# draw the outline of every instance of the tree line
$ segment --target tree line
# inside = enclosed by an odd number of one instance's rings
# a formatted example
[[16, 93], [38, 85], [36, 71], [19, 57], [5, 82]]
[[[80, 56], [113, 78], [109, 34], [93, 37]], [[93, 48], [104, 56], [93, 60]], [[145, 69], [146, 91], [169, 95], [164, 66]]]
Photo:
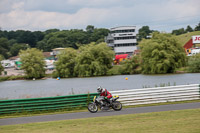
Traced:
[[[143, 39], [146, 39], [151, 38], [151, 34], [154, 32], [158, 32], [160, 31], [152, 30], [151, 30], [149, 26], [145, 26], [141, 27], [138, 31], [137, 38], [138, 43], [139, 42]], [[189, 25], [186, 27], [186, 29], [183, 28], [172, 30], [171, 34], [175, 35], [179, 35], [190, 32], [196, 31], [200, 31], [200, 23], [199, 21], [198, 25], [196, 25], [194, 29]]]
[[[43, 31], [26, 31], [22, 30], [12, 31], [6, 31], [0, 30], [0, 55], [1, 55], [6, 59], [10, 57], [18, 55], [18, 54], [20, 50], [24, 50], [28, 48], [37, 48], [44, 51], [44, 52], [48, 52], [55, 48], [60, 47], [70, 47], [76, 49], [77, 49], [81, 46], [93, 42], [99, 43], [104, 41], [105, 36], [107, 36], [109, 32], [109, 30], [105, 28], [96, 28], [92, 25], [88, 25], [85, 29], [85, 30], [80, 29], [62, 30], [62, 31], [58, 29], [51, 29], [41, 32]], [[158, 32], [158, 31], [150, 29], [149, 26], [144, 26], [139, 29], [137, 36], [137, 40], [139, 43], [142, 39], [146, 39], [150, 38], [152, 33], [154, 32]], [[179, 35], [188, 32], [196, 31], [200, 31], [200, 23], [193, 29], [188, 25], [186, 29], [182, 28], [180, 29], [173, 30], [171, 34]]]
[[[151, 39], [143, 39], [139, 45], [141, 49], [141, 53], [123, 61], [122, 61], [120, 65], [112, 65], [114, 56], [114, 51], [104, 43], [92, 43], [85, 45], [80, 46], [78, 49], [71, 48], [67, 48], [58, 55], [58, 59], [56, 63], [55, 62], [56, 69], [53, 73], [52, 77], [64, 77], [62, 78], [71, 77], [81, 77], [102, 76], [111, 75], [115, 74], [111, 71], [117, 67], [119, 72], [116, 74], [134, 74], [138, 73], [149, 74], [159, 74], [174, 73], [178, 70], [182, 68], [189, 72], [200, 72], [200, 55], [198, 54], [194, 56], [187, 57], [184, 50], [182, 46], [176, 38], [171, 34], [154, 32]], [[34, 48], [29, 48], [25, 50], [21, 50], [19, 54], [22, 64], [21, 68], [26, 72], [27, 78], [41, 78], [45, 76], [45, 66], [44, 57], [41, 50]], [[0, 66], [0, 72], [2, 69]]]
[[41, 32], [43, 31], [26, 31], [22, 30], [12, 31], [4, 31], [0, 30], [0, 55], [3, 55], [6, 59], [10, 57], [18, 55], [18, 54], [20, 50], [24, 50], [28, 48], [37, 48], [44, 51], [44, 52], [48, 52], [52, 50], [53, 48], [62, 47], [70, 47], [76, 49], [81, 46], [85, 44], [88, 44], [92, 42], [104, 42], [104, 37], [108, 35], [109, 30], [104, 28], [96, 28], [92, 25], [88, 25], [85, 30], [79, 29], [64, 30], [60, 31], [59, 29], [51, 29]]
[[[98, 43], [100, 44], [93, 43], [89, 43], [91, 44], [81, 46], [77, 49], [71, 48], [67, 48], [61, 52], [58, 56], [58, 60], [55, 64], [56, 68], [56, 71], [54, 71], [52, 76], [55, 77], [60, 77], [64, 78], [71, 77], [83, 77], [98, 76], [107, 75], [108, 70], [112, 68], [112, 64], [114, 55], [113, 49], [112, 51], [110, 47], [108, 47], [106, 43]], [[45, 64], [44, 57], [41, 50], [34, 48], [29, 48], [26, 50], [21, 50], [19, 54], [20, 59], [22, 63], [21, 68], [25, 71], [26, 77], [27, 78], [31, 79], [32, 78], [41, 78], [45, 76], [45, 68], [44, 70]]]
[[178, 29], [172, 31], [172, 34], [176, 35], [180, 35], [186, 33], [196, 31], [200, 31], [200, 23], [197, 25], [196, 26], [194, 29], [189, 25], [185, 28], [187, 29], [182, 28]]
[[[114, 55], [113, 51], [106, 46], [105, 43], [101, 44], [104, 40], [104, 37], [108, 35], [109, 30], [102, 28], [95, 28], [91, 25], [87, 26], [85, 31], [76, 29], [72, 30], [65, 30], [51, 29], [44, 32], [38, 31], [33, 32], [27, 31], [0, 31], [0, 60], [7, 58], [11, 56], [17, 55], [21, 49], [20, 57], [23, 62], [23, 51], [28, 51], [26, 55], [30, 55], [29, 59], [27, 63], [22, 63], [28, 66], [22, 66], [22, 69], [26, 69], [27, 74], [37, 71], [38, 73], [27, 77], [31, 78], [34, 77], [36, 78], [44, 76], [45, 70], [41, 69], [42, 72], [38, 69], [35, 70], [34, 66], [37, 67], [43, 68], [44, 63], [38, 66], [37, 63], [45, 57], [30, 58], [37, 55], [31, 54], [32, 47], [33, 49], [41, 51], [51, 51], [51, 49], [59, 47], [63, 47], [68, 48], [63, 54], [59, 55], [59, 59], [60, 58], [56, 64], [56, 71], [53, 76], [70, 77], [77, 77], [94, 76], [107, 75], [109, 70], [113, 68], [111, 66]], [[120, 67], [120, 74], [126, 74], [141, 73], [150, 74], [167, 73], [171, 73], [175, 72], [178, 68], [182, 67], [189, 66], [191, 72], [199, 72], [198, 62], [199, 56], [196, 56], [187, 58], [184, 52], [183, 48], [177, 41], [174, 37], [173, 33], [169, 34], [164, 34], [157, 31], [150, 30], [148, 26], [143, 26], [139, 31], [137, 37], [140, 38], [139, 43], [141, 50], [140, 56], [137, 56], [123, 62]], [[200, 30], [200, 23], [193, 29], [196, 30]], [[3, 71], [3, 68], [0, 64], [0, 71]], [[65, 62], [65, 60], [69, 60], [71, 62]], [[39, 52], [35, 51], [39, 56]], [[29, 62], [34, 60], [37, 62]]]

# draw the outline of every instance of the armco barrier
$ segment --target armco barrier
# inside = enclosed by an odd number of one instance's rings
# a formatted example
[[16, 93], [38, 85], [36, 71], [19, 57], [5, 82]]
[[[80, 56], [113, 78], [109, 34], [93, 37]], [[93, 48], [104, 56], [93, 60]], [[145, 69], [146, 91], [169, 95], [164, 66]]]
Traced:
[[51, 97], [39, 98], [20, 99], [6, 100], [0, 100], [0, 114], [7, 114], [19, 112], [32, 111], [45, 111], [50, 110], [65, 109], [75, 107], [86, 107], [88, 102], [90, 102], [94, 99], [92, 98], [98, 94], [96, 93], [91, 93], [89, 94], [72, 95], [64, 96]]
[[[193, 84], [189, 85], [171, 86], [163, 87], [151, 88], [135, 89], [127, 90], [109, 91], [111, 92], [113, 96], [117, 95], [120, 97], [119, 100], [124, 106], [131, 105], [147, 104], [154, 103], [169, 102], [176, 101], [191, 100], [200, 99], [200, 85], [198, 84]], [[88, 103], [92, 101], [93, 97], [97, 95], [97, 93], [92, 93], [88, 94], [73, 95], [65, 96], [50, 97], [42, 98], [38, 98], [22, 99], [4, 100], [0, 100], [0, 114], [13, 113], [27, 111], [39, 111], [48, 110], [65, 109], [73, 107], [86, 107]]]
[[154, 103], [171, 102], [176, 101], [191, 100], [200, 99], [200, 85], [198, 84], [193, 84], [189, 85], [171, 86], [163, 87], [151, 88], [135, 89], [127, 90], [111, 91], [112, 95], [117, 95], [120, 97], [119, 100], [124, 106], [129, 105], [130, 105], [149, 104]]

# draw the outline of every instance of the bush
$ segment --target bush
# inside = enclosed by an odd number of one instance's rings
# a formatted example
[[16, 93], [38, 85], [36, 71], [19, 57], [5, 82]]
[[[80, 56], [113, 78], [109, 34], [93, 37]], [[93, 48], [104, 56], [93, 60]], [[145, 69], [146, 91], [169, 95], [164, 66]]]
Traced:
[[67, 48], [61, 52], [58, 56], [58, 61], [55, 63], [56, 67], [56, 71], [53, 72], [53, 77], [71, 77], [75, 76], [74, 68], [76, 63], [76, 60], [75, 60], [78, 53], [77, 50], [71, 48]]
[[32, 49], [22, 50], [21, 49], [19, 56], [22, 63], [21, 68], [22, 69], [24, 70], [27, 76], [27, 78], [41, 78], [45, 76], [45, 64], [44, 57], [42, 51], [39, 50], [35, 48], [30, 48]]
[[126, 61], [121, 62], [122, 66], [120, 70], [120, 73], [123, 74], [136, 74], [140, 73], [139, 69], [137, 69], [139, 66], [139, 57], [138, 56], [134, 56], [129, 59], [124, 60]]
[[188, 64], [188, 71], [191, 72], [200, 72], [200, 54], [199, 54], [189, 57]]
[[77, 50], [72, 49], [68, 48], [66, 49], [58, 55], [58, 60], [56, 63], [56, 72], [53, 73], [53, 77], [83, 77], [96, 76], [100, 76], [107, 75], [108, 70], [112, 67], [112, 64], [114, 53], [105, 43], [95, 44], [96, 43], [91, 43], [91, 44], [83, 46], [82, 46]]
[[123, 69], [120, 67], [124, 67], [121, 65], [115, 65], [110, 69], [108, 70], [107, 75], [121, 75], [121, 73], [120, 69]]
[[184, 50], [180, 43], [171, 35], [170, 34], [166, 34], [154, 33], [152, 39], [146, 40], [142, 40], [141, 45], [140, 43], [141, 50], [141, 54], [142, 62], [141, 67], [142, 65], [142, 72], [146, 74], [160, 74], [171, 73], [175, 72], [176, 69], [182, 67], [186, 65], [186, 55]]

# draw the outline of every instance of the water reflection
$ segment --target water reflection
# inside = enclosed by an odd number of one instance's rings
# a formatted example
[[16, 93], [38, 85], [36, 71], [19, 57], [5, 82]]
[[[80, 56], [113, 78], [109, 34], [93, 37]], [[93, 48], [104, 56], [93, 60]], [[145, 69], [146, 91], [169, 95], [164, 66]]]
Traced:
[[[74, 94], [91, 93], [96, 92], [96, 88], [99, 86], [105, 87], [109, 90], [135, 89], [138, 88], [136, 89], [147, 87], [151, 87], [160, 86], [160, 84], [173, 85], [199, 84], [200, 82], [200, 75], [199, 73], [195, 74], [181, 74], [159, 75], [130, 75], [108, 76], [104, 77], [82, 78], [71, 78], [58, 80], [54, 79], [39, 80], [31, 81], [24, 80], [8, 81], [0, 82], [0, 99], [11, 99], [26, 98], [43, 97], [58, 96]], [[128, 80], [125, 79], [127, 76]]]

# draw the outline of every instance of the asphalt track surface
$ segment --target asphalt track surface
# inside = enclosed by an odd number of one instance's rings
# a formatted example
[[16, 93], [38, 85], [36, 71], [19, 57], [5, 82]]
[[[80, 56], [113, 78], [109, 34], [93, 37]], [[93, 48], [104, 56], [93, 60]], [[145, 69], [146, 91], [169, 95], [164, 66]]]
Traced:
[[120, 111], [112, 111], [114, 110], [106, 111], [99, 111], [96, 113], [85, 112], [71, 113], [62, 114], [46, 115], [37, 116], [27, 117], [12, 118], [0, 119], [0, 126], [5, 125], [23, 124], [27, 123], [44, 122], [50, 121], [67, 120], [71, 119], [90, 118], [94, 117], [113, 116], [117, 115], [134, 114], [143, 113], [156, 112], [167, 111], [178, 110], [191, 109], [200, 108], [200, 102], [196, 102], [194, 103], [173, 104], [167, 105], [153, 106], [143, 107], [131, 108], [123, 109]]

